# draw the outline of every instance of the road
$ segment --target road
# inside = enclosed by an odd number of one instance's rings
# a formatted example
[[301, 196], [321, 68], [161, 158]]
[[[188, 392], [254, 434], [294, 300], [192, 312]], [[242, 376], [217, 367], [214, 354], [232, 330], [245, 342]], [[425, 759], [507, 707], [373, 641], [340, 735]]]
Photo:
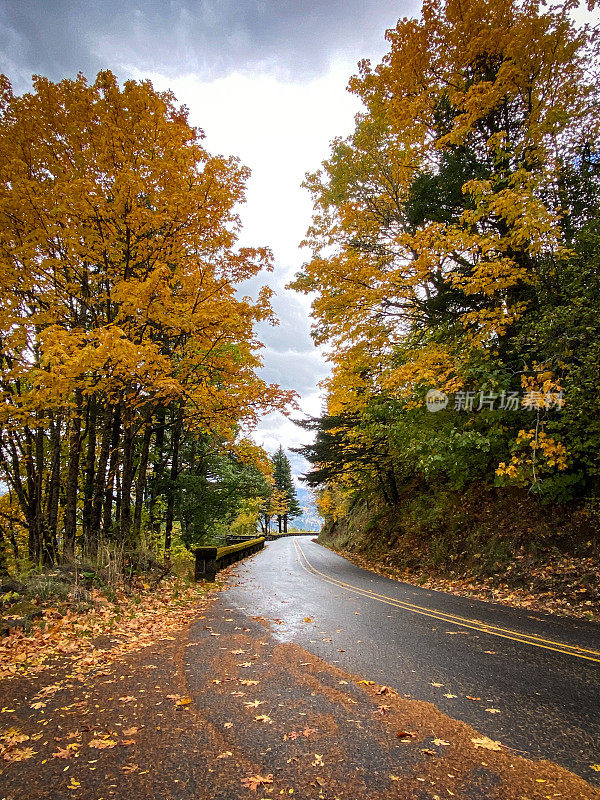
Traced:
[[599, 786], [600, 774], [589, 767], [600, 762], [600, 625], [568, 620], [428, 590], [391, 580], [360, 568], [304, 536], [269, 543], [263, 552], [236, 568], [237, 580], [223, 593], [223, 602], [248, 616], [265, 618], [278, 641], [294, 643], [337, 667], [393, 688], [405, 697], [428, 701], [450, 716], [465, 722], [531, 759], [548, 758]]

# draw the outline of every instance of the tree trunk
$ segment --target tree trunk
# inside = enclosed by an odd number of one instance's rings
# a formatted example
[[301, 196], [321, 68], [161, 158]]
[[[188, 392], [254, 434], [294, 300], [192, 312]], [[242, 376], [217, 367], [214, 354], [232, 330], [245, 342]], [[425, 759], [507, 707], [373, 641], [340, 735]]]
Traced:
[[[11, 487], [9, 490], [9, 496], [12, 504], [12, 489], [15, 492], [19, 506], [27, 527], [29, 505], [28, 500], [27, 491], [23, 483], [23, 477], [21, 473], [21, 467], [22, 461], [19, 457], [20, 448], [17, 447], [17, 443], [14, 436], [7, 432], [5, 445], [2, 449], [2, 457], [6, 465], [6, 475]], [[12, 522], [10, 524], [10, 533], [11, 543], [15, 556], [15, 560], [18, 561], [19, 555], [18, 545], [14, 531], [14, 526]], [[29, 532], [30, 538], [29, 547], [31, 547], [31, 533]], [[27, 459], [23, 459], [26, 466]]]
[[155, 433], [155, 450], [153, 476], [151, 487], [151, 493], [149, 507], [148, 511], [153, 531], [157, 537], [160, 533], [161, 522], [158, 517], [156, 508], [158, 499], [163, 489], [163, 482], [165, 466], [164, 454], [166, 412], [165, 407], [160, 407], [157, 411]]
[[69, 437], [68, 471], [66, 485], [65, 513], [64, 532], [63, 557], [65, 561], [73, 561], [75, 556], [76, 519], [79, 467], [81, 444], [82, 392], [78, 388], [75, 392], [75, 407], [72, 417], [70, 439]]
[[83, 510], [82, 525], [83, 537], [87, 550], [88, 543], [91, 537], [93, 514], [96, 456], [97, 432], [97, 416], [98, 402], [96, 396], [93, 395], [89, 398], [87, 410], [87, 445], [84, 474]]
[[393, 467], [390, 467], [388, 471], [388, 481], [390, 489], [390, 494], [393, 504], [396, 505], [399, 503], [399, 494], [396, 479], [395, 473]]
[[119, 405], [115, 405], [114, 410], [112, 424], [111, 447], [108, 472], [105, 486], [102, 531], [104, 536], [108, 536], [111, 532], [112, 520], [113, 490], [114, 485], [119, 463], [119, 450], [121, 419], [121, 409]]
[[11, 521], [9, 528], [9, 536], [11, 545], [13, 552], [15, 563], [18, 564], [20, 555], [18, 541], [15, 532], [13, 523]]
[[8, 576], [8, 566], [6, 552], [6, 538], [3, 524], [0, 523], [0, 576]]
[[130, 403], [126, 401], [124, 412], [123, 437], [123, 463], [121, 489], [120, 524], [121, 541], [125, 544], [130, 544], [131, 522], [131, 489], [133, 481], [133, 448], [134, 442], [133, 409]]
[[135, 538], [139, 538], [141, 527], [141, 522], [144, 497], [146, 489], [148, 464], [151, 439], [153, 430], [151, 413], [148, 413], [144, 427], [143, 438], [137, 472], [136, 490], [133, 526], [133, 533]]
[[34, 457], [34, 444], [32, 432], [29, 427], [26, 427], [24, 432], [25, 438], [25, 455], [26, 477], [27, 491], [23, 494], [26, 499], [26, 505], [24, 509], [24, 515], [26, 520], [28, 532], [28, 543], [29, 559], [34, 566], [39, 566], [41, 553], [40, 517], [37, 513], [37, 501], [36, 492], [37, 484]]
[[60, 479], [61, 457], [61, 438], [62, 414], [58, 414], [56, 418], [51, 422], [50, 433], [51, 457], [50, 477], [48, 489], [47, 502], [47, 510], [46, 514], [48, 522], [47, 525], [48, 545], [51, 549], [55, 561], [58, 550], [57, 534], [58, 532], [58, 514], [61, 483]]
[[175, 418], [173, 422], [172, 435], [172, 450], [169, 493], [168, 492], [165, 527], [165, 559], [170, 560], [170, 554], [174, 516], [176, 492], [176, 485], [179, 472], [179, 448], [182, 429], [182, 417], [180, 408], [174, 411]]
[[113, 416], [113, 410], [108, 404], [104, 410], [100, 450], [94, 483], [91, 518], [86, 545], [86, 549], [90, 557], [95, 558], [97, 554], [100, 533], [103, 498], [106, 490], [106, 473], [110, 451]]
[[49, 528], [49, 521], [45, 511], [43, 502], [45, 466], [45, 415], [43, 411], [36, 411], [37, 423], [34, 434], [35, 442], [35, 475], [34, 479], [35, 489], [35, 517], [41, 549], [41, 561], [43, 566], [48, 567], [54, 565], [56, 556], [52, 534]]

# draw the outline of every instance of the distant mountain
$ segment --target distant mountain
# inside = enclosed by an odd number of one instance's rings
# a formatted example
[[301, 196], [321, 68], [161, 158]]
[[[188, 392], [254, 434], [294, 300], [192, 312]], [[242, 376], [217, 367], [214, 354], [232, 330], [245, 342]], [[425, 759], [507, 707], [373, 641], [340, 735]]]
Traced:
[[314, 499], [313, 492], [302, 486], [297, 486], [296, 491], [299, 504], [303, 511], [302, 516], [294, 517], [291, 521], [292, 526], [300, 529], [319, 532], [323, 524], [323, 520], [319, 515]]

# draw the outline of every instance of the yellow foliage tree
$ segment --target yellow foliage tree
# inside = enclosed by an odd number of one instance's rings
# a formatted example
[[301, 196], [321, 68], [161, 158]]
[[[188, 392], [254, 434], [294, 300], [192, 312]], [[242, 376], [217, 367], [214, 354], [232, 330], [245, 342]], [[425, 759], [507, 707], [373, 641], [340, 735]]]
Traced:
[[248, 170], [235, 159], [209, 155], [202, 145], [203, 132], [189, 125], [186, 109], [177, 106], [172, 93], [155, 91], [150, 82], [127, 81], [121, 88], [111, 72], [100, 72], [92, 85], [82, 76], [57, 83], [35, 76], [33, 92], [15, 97], [6, 78], [0, 80], [0, 211], [1, 463], [5, 478], [17, 494], [32, 537], [31, 558], [53, 562], [61, 538], [66, 556], [73, 554], [80, 514], [84, 538], [90, 542], [116, 528], [124, 542], [140, 521], [142, 499], [151, 493], [155, 504], [160, 485], [151, 490], [147, 478], [152, 440], [162, 450], [157, 463], [169, 461], [171, 484], [177, 476], [179, 444], [186, 432], [212, 433], [233, 443], [241, 426], [252, 426], [262, 412], [283, 407], [290, 397], [257, 377], [260, 344], [253, 333], [255, 322], [272, 318], [267, 287], [254, 300], [237, 294], [239, 283], [271, 266], [271, 255], [266, 248], [238, 248], [236, 241], [239, 224], [236, 207], [243, 199]]
[[557, 186], [560, 161], [597, 130], [596, 89], [587, 69], [592, 40], [586, 28], [577, 29], [572, 22], [573, 0], [547, 9], [540, 1], [424, 0], [421, 19], [403, 19], [386, 35], [391, 49], [375, 69], [365, 60], [349, 87], [366, 105], [349, 140], [335, 140], [331, 156], [321, 171], [306, 180], [315, 202], [315, 216], [307, 238], [314, 255], [291, 286], [314, 295], [315, 339], [330, 346], [334, 377], [329, 383], [331, 413], [363, 406], [369, 398], [384, 393], [411, 400], [422, 398], [423, 387], [434, 386], [451, 392], [461, 387], [470, 356], [495, 358], [504, 338], [526, 310], [526, 287], [536, 280], [536, 261], [542, 254], [559, 260], [564, 254]]

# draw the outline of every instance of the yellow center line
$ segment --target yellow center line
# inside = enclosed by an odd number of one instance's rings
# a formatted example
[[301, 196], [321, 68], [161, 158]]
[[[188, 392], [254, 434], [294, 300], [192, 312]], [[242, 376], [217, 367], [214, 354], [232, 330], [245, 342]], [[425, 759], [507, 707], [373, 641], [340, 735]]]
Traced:
[[436, 619], [440, 621], [529, 645], [573, 656], [600, 664], [600, 652], [546, 639], [536, 635], [530, 635], [488, 624], [480, 621], [441, 612], [376, 593], [370, 590], [361, 588], [332, 577], [321, 572], [312, 565], [300, 545], [294, 542], [301, 567], [307, 572], [317, 575], [323, 580], [353, 593], [414, 613]]

